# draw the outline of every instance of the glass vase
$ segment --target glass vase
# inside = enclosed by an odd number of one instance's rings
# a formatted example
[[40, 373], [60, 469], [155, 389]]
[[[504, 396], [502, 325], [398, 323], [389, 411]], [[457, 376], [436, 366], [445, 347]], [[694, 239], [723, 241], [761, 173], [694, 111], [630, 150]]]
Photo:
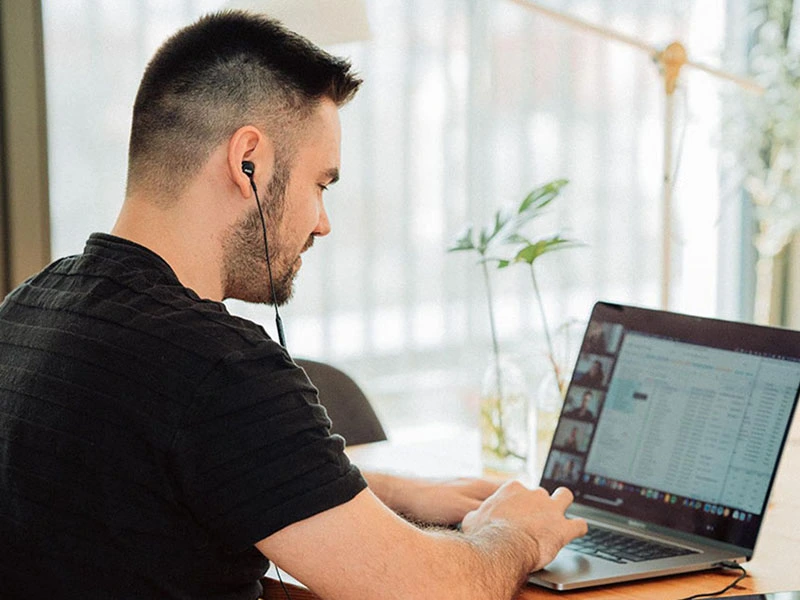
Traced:
[[481, 458], [484, 471], [489, 473], [512, 474], [523, 473], [526, 469], [530, 443], [529, 436], [529, 399], [525, 378], [515, 359], [503, 354], [498, 361], [493, 355], [490, 359], [482, 381], [480, 405]]
[[534, 381], [532, 402], [536, 418], [535, 445], [537, 463], [534, 470], [541, 474], [544, 460], [547, 456], [563, 406], [565, 393], [577, 355], [585, 324], [576, 320], [570, 320], [558, 327], [554, 333], [552, 346], [533, 353], [531, 363], [531, 372]]
[[543, 451], [539, 454], [546, 454], [552, 441], [553, 437], [563, 405], [563, 396], [553, 368], [548, 359], [539, 371], [540, 375], [535, 389], [536, 421], [537, 425], [536, 438], [537, 447]]

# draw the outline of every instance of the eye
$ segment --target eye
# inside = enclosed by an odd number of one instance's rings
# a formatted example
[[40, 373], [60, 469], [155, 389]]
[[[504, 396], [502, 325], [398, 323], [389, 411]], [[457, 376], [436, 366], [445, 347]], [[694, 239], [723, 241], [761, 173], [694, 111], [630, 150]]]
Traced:
[[323, 192], [328, 190], [328, 186], [323, 184], [318, 184], [319, 187]]

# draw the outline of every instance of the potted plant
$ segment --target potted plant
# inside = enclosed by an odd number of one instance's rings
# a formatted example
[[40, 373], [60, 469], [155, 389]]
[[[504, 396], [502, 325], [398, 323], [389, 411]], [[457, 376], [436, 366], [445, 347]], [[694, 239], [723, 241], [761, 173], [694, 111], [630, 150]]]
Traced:
[[764, 323], [773, 322], [780, 310], [773, 305], [774, 289], [783, 285], [775, 279], [777, 258], [800, 228], [800, 44], [790, 32], [800, 24], [793, 22], [793, 0], [757, 0], [752, 8], [751, 19], [755, 24], [755, 40], [749, 54], [751, 77], [764, 88], [763, 94], [741, 96], [727, 129], [737, 164], [742, 167], [744, 188], [751, 202], [756, 223], [753, 241], [757, 254], [754, 321]]
[[476, 232], [470, 224], [447, 250], [451, 252], [465, 251], [477, 253], [486, 292], [492, 347], [492, 353], [484, 379], [481, 395], [480, 424], [484, 465], [493, 470], [509, 471], [522, 470], [528, 455], [528, 395], [525, 391], [525, 378], [517, 365], [500, 351], [495, 320], [489, 264], [493, 263], [502, 270], [516, 263], [529, 265], [535, 300], [541, 317], [548, 349], [548, 358], [555, 380], [562, 395], [566, 384], [561, 366], [556, 359], [551, 330], [547, 320], [534, 264], [537, 259], [548, 253], [575, 246], [577, 242], [555, 235], [533, 240], [528, 232], [529, 224], [544, 213], [546, 208], [557, 198], [567, 181], [559, 179], [534, 188], [514, 210], [501, 209], [496, 212], [491, 222]]

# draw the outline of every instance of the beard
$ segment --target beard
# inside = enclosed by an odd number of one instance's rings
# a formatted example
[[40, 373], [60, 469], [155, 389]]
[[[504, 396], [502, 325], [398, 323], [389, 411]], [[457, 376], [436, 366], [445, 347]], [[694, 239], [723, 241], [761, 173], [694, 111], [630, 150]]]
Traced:
[[291, 299], [293, 292], [293, 283], [300, 266], [300, 254], [313, 245], [313, 235], [309, 236], [301, 251], [292, 251], [278, 235], [284, 210], [286, 186], [288, 179], [285, 173], [279, 173], [276, 166], [276, 171], [261, 201], [265, 219], [271, 269], [271, 282], [267, 262], [261, 216], [257, 207], [250, 210], [229, 231], [223, 243], [223, 299], [232, 298], [253, 303], [284, 305]]

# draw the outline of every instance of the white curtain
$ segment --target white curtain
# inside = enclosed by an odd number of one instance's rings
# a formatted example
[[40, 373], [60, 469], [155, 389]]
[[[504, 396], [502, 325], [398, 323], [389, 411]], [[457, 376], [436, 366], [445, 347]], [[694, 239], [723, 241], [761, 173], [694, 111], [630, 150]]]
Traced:
[[[343, 178], [327, 196], [333, 232], [306, 255], [293, 302], [284, 311], [288, 345], [293, 354], [330, 361], [350, 370], [373, 398], [391, 434], [427, 423], [468, 423], [490, 345], [485, 292], [474, 257], [444, 251], [466, 223], [484, 224], [498, 207], [519, 202], [532, 187], [558, 177], [571, 181], [540, 226], [541, 234], [561, 230], [586, 246], [541, 258], [539, 276], [551, 325], [585, 320], [595, 299], [651, 306], [659, 305], [662, 224], [660, 219], [663, 107], [662, 81], [655, 65], [640, 51], [568, 28], [503, 0], [369, 0], [371, 41], [329, 48], [350, 57], [367, 82], [354, 102], [343, 110]], [[78, 252], [89, 232], [109, 229], [122, 200], [130, 111], [140, 75], [153, 50], [175, 29], [222, 3], [213, 1], [74, 0], [44, 3], [50, 129], [53, 255]], [[736, 317], [740, 289], [729, 257], [742, 253], [742, 237], [726, 223], [739, 223], [739, 205], [720, 190], [718, 135], [721, 83], [686, 69], [676, 96], [676, 165], [672, 308], [694, 313]], [[727, 44], [725, 0], [663, 2], [614, 0], [551, 0], [547, 5], [660, 46], [681, 39], [693, 58], [720, 65]], [[492, 272], [500, 341], [505, 350], [521, 353], [524, 363], [541, 349], [541, 326], [526, 271]], [[271, 327], [272, 310], [231, 302], [231, 309]]]

